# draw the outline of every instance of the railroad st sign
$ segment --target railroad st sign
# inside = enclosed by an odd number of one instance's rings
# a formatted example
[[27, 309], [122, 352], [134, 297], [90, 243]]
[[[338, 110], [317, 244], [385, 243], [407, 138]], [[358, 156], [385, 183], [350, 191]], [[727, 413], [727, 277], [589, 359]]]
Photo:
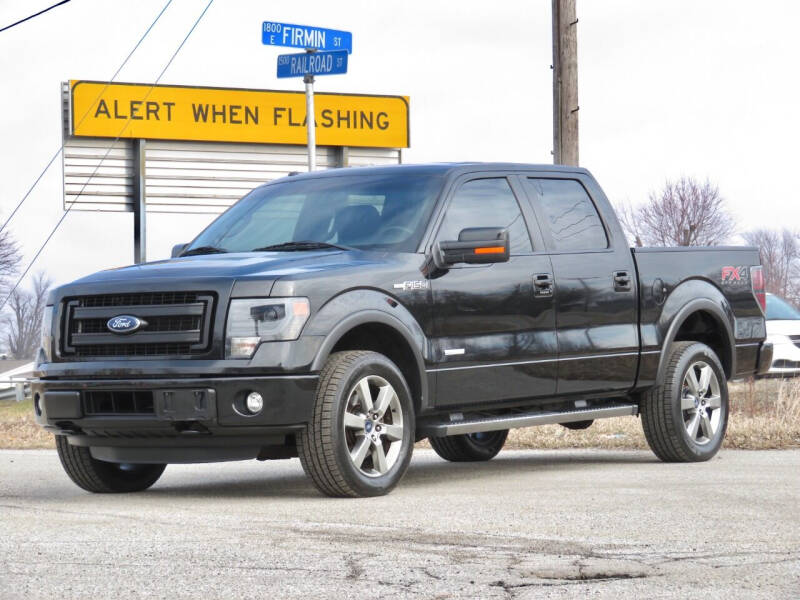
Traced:
[[[300, 145], [306, 143], [306, 105], [304, 92], [134, 84], [72, 80], [70, 84], [69, 132], [75, 136], [223, 142], [245, 142]], [[384, 148], [405, 148], [409, 146], [409, 106], [407, 97], [348, 94], [317, 93], [315, 109], [317, 141], [320, 145]]]
[[262, 22], [262, 44], [270, 45], [329, 51], [343, 50], [352, 53], [352, 34], [349, 32], [324, 28], [266, 21]]
[[348, 56], [347, 51], [336, 51], [332, 52], [308, 52], [299, 54], [279, 55], [277, 63], [277, 78], [303, 77], [307, 75], [328, 75], [343, 74], [347, 72]]

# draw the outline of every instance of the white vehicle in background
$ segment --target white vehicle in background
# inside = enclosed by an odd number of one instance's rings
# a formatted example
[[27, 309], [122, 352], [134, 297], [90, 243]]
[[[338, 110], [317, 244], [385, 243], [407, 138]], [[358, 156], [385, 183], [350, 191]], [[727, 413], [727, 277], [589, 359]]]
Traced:
[[768, 373], [769, 376], [792, 376], [800, 374], [800, 311], [779, 296], [767, 293], [766, 298], [766, 315], [767, 341], [773, 344], [774, 351], [772, 365]]

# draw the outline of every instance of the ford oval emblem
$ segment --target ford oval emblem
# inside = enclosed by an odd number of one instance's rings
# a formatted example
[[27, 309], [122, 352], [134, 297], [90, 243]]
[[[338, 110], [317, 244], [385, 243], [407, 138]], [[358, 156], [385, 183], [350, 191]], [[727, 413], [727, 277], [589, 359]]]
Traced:
[[107, 329], [113, 333], [118, 334], [127, 334], [135, 332], [142, 326], [143, 322], [137, 317], [129, 315], [118, 315], [108, 320], [107, 325]]

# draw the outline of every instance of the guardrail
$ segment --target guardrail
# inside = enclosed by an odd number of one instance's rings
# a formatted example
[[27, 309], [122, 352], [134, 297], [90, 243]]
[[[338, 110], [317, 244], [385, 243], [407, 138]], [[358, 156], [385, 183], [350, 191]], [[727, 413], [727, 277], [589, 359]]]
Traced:
[[0, 389], [0, 400], [4, 400], [13, 397], [15, 398], [17, 402], [23, 402], [27, 397], [26, 386], [30, 380], [27, 378], [8, 378], [4, 379], [0, 379], [0, 387], [8, 384], [8, 389]]

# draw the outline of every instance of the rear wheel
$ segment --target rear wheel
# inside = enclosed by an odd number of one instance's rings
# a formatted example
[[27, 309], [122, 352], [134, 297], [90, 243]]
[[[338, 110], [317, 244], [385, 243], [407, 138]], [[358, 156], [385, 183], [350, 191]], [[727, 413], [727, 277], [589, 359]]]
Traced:
[[722, 366], [714, 351], [704, 344], [693, 342], [677, 342], [671, 347], [663, 384], [652, 389], [643, 398], [640, 408], [643, 427], [649, 446], [660, 459], [669, 462], [692, 462], [708, 460], [714, 456], [722, 445], [728, 418], [728, 395], [727, 384]]
[[456, 435], [444, 437], [435, 437], [429, 438], [430, 443], [436, 453], [443, 459], [454, 462], [488, 461], [497, 455], [504, 445], [509, 432], [507, 429], [495, 431]]
[[313, 416], [305, 431], [299, 437], [298, 452], [304, 469], [321, 492], [331, 496], [366, 497], [386, 494], [400, 481], [410, 463], [414, 438], [414, 414], [410, 392], [402, 374], [393, 362], [381, 354], [365, 351], [347, 351], [332, 354], [321, 372]]
[[152, 486], [160, 477], [166, 468], [166, 464], [120, 464], [101, 461], [92, 457], [89, 448], [70, 445], [65, 435], [56, 435], [56, 447], [62, 466], [72, 481], [84, 490], [95, 493], [118, 493], [142, 491]]

